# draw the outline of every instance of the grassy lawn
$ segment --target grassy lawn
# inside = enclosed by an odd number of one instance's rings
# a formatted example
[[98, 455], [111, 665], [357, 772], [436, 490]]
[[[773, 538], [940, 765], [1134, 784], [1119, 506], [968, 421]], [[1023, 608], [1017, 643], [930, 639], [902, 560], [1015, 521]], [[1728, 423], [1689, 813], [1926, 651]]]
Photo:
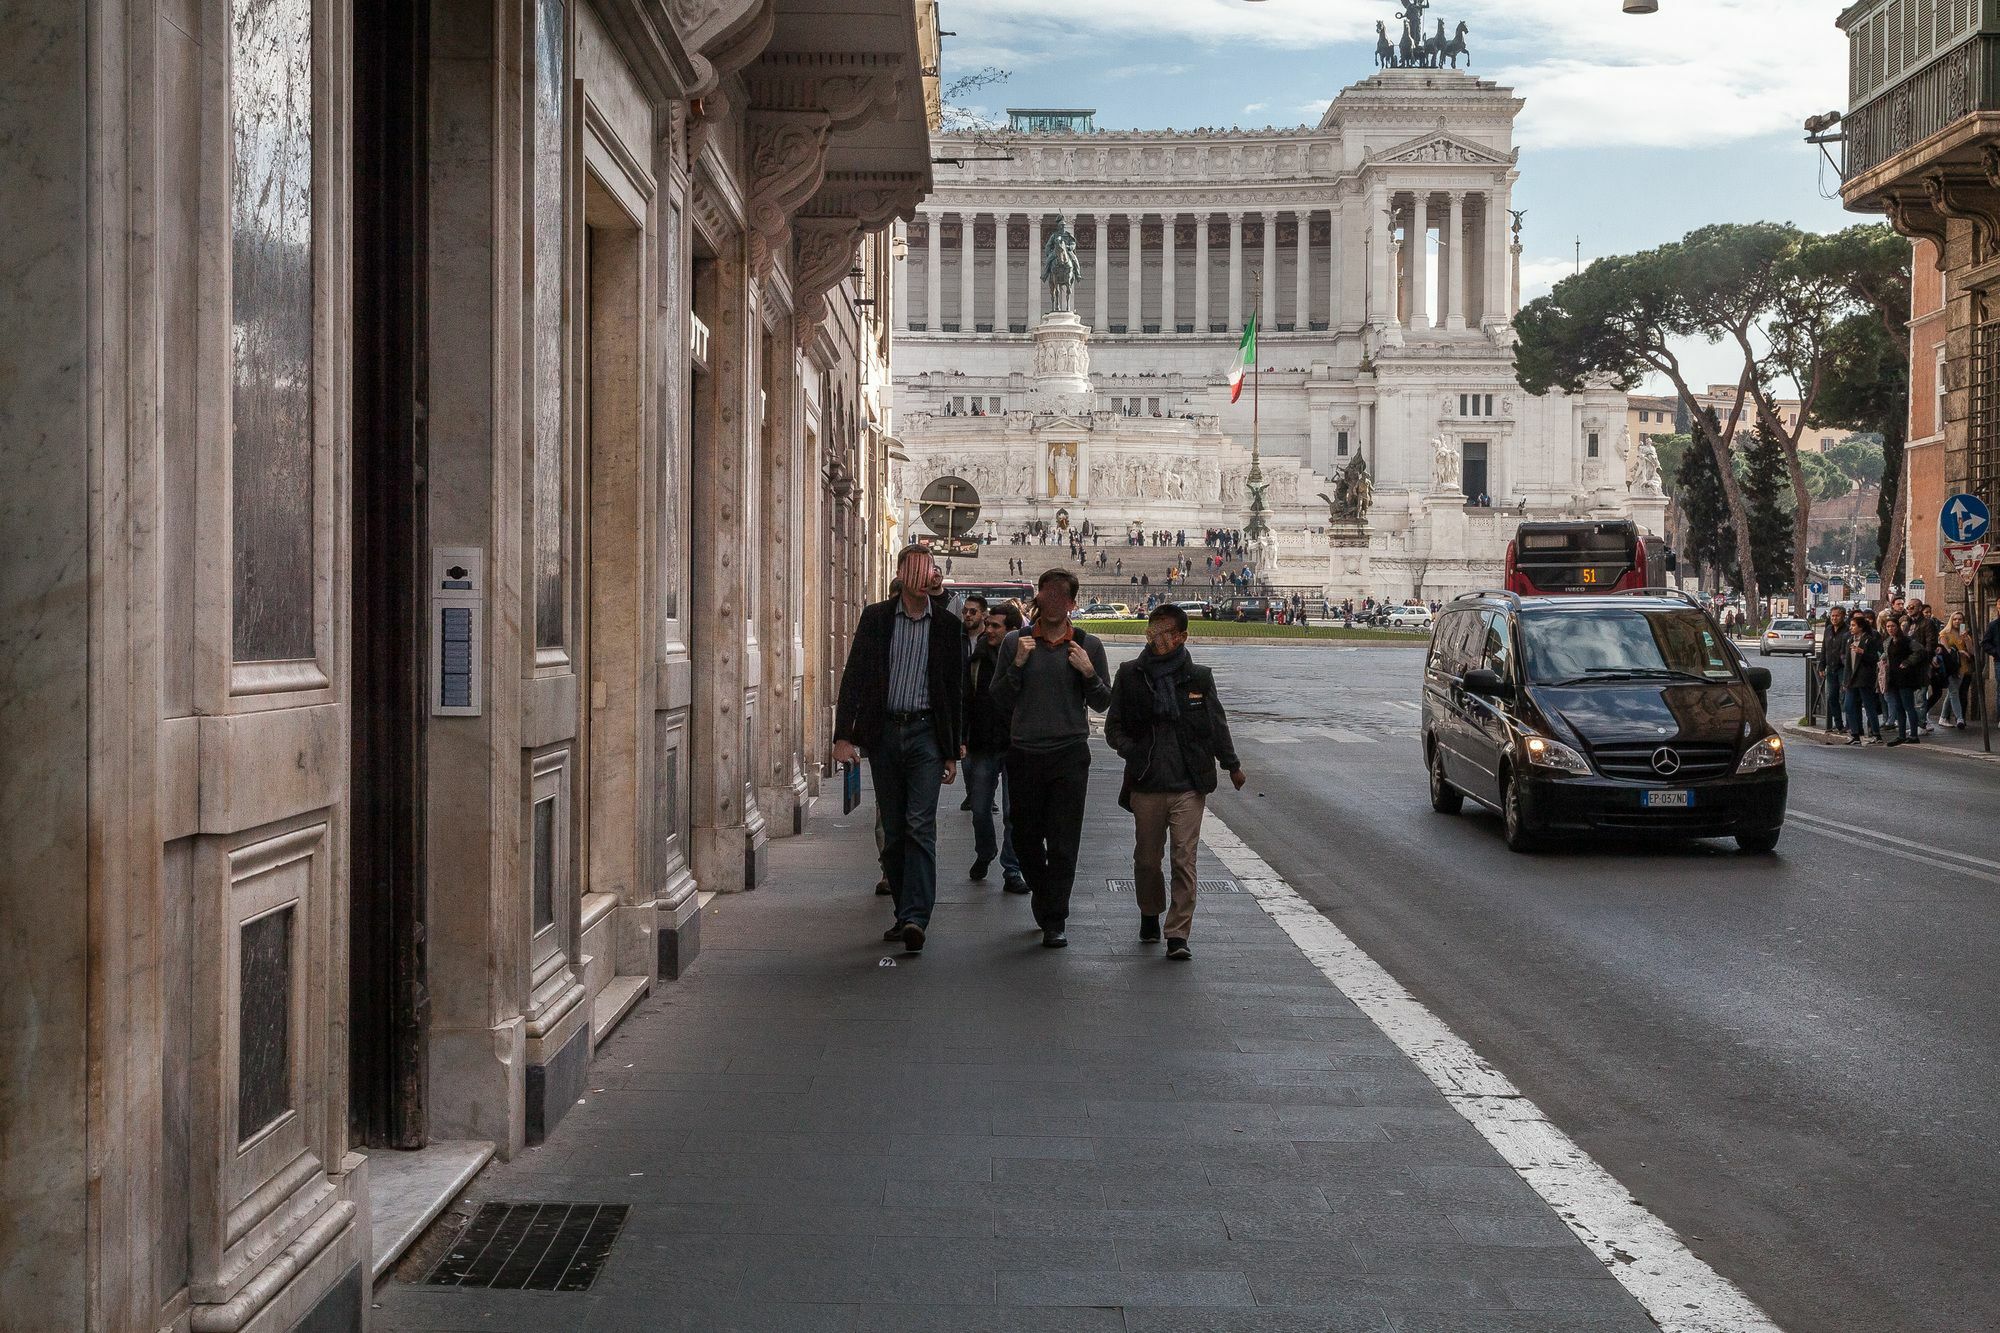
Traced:
[[[1306, 627], [1276, 625], [1257, 622], [1213, 621], [1193, 617], [1188, 627], [1192, 638], [1239, 638], [1275, 641], [1302, 641], [1313, 640], [1392, 643], [1414, 646], [1427, 645], [1429, 636], [1419, 633], [1357, 628], [1352, 630], [1316, 624]], [[1080, 619], [1075, 623], [1090, 632], [1102, 636], [1126, 636], [1143, 637], [1146, 622], [1134, 619]]]

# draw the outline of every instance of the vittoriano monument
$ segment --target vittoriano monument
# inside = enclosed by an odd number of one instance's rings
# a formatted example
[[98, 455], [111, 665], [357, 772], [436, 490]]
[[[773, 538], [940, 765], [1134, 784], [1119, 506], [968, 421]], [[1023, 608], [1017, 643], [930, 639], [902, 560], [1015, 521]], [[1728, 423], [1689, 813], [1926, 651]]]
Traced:
[[1042, 276], [1050, 291], [1050, 311], [1055, 312], [1073, 312], [1074, 287], [1080, 276], [1076, 238], [1065, 217], [1059, 219], [1044, 244]]
[[1426, 13], [1433, 0], [1404, 0], [1397, 14], [1400, 25], [1400, 39], [1392, 42], [1384, 22], [1377, 22], [1376, 65], [1383, 68], [1440, 68], [1448, 64], [1455, 69], [1461, 56], [1470, 64], [1470, 54], [1467, 42], [1468, 24], [1459, 22], [1454, 35], [1446, 36], [1444, 19], [1436, 20], [1435, 34], [1425, 35]]

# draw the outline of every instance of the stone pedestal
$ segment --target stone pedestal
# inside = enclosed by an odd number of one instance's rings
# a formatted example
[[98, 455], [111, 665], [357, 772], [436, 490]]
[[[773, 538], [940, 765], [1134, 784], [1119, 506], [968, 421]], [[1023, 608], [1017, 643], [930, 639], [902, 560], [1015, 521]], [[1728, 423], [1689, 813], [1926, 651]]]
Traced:
[[1635, 491], [1629, 497], [1627, 501], [1631, 518], [1642, 532], [1658, 536], [1664, 536], [1668, 501], [1664, 495], [1650, 495]]
[[1090, 329], [1072, 311], [1052, 311], [1037, 321], [1033, 334], [1035, 346], [1034, 391], [1045, 399], [1071, 398], [1091, 393], [1088, 344]]
[[1351, 597], [1358, 602], [1373, 593], [1370, 532], [1364, 522], [1344, 521], [1332, 524], [1328, 530], [1329, 553], [1326, 596], [1331, 604]]

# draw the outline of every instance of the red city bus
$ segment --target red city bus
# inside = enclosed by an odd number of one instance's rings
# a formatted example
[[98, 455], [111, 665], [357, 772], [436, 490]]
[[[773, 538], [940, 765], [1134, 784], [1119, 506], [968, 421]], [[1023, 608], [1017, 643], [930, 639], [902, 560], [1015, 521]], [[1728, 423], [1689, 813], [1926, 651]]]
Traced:
[[1612, 593], [1661, 585], [1675, 562], [1657, 538], [1645, 536], [1631, 520], [1523, 522], [1506, 550], [1506, 590], [1522, 595]]

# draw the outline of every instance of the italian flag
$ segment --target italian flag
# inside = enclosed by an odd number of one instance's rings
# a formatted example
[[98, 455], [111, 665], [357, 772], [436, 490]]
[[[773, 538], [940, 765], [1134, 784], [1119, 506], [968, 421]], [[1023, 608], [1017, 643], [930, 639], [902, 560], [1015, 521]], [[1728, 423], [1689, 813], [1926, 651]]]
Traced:
[[1255, 368], [1257, 355], [1257, 315], [1253, 312], [1247, 322], [1239, 349], [1238, 361], [1229, 375], [1230, 399], [1232, 405], [1239, 400], [1243, 389], [1246, 373]]

